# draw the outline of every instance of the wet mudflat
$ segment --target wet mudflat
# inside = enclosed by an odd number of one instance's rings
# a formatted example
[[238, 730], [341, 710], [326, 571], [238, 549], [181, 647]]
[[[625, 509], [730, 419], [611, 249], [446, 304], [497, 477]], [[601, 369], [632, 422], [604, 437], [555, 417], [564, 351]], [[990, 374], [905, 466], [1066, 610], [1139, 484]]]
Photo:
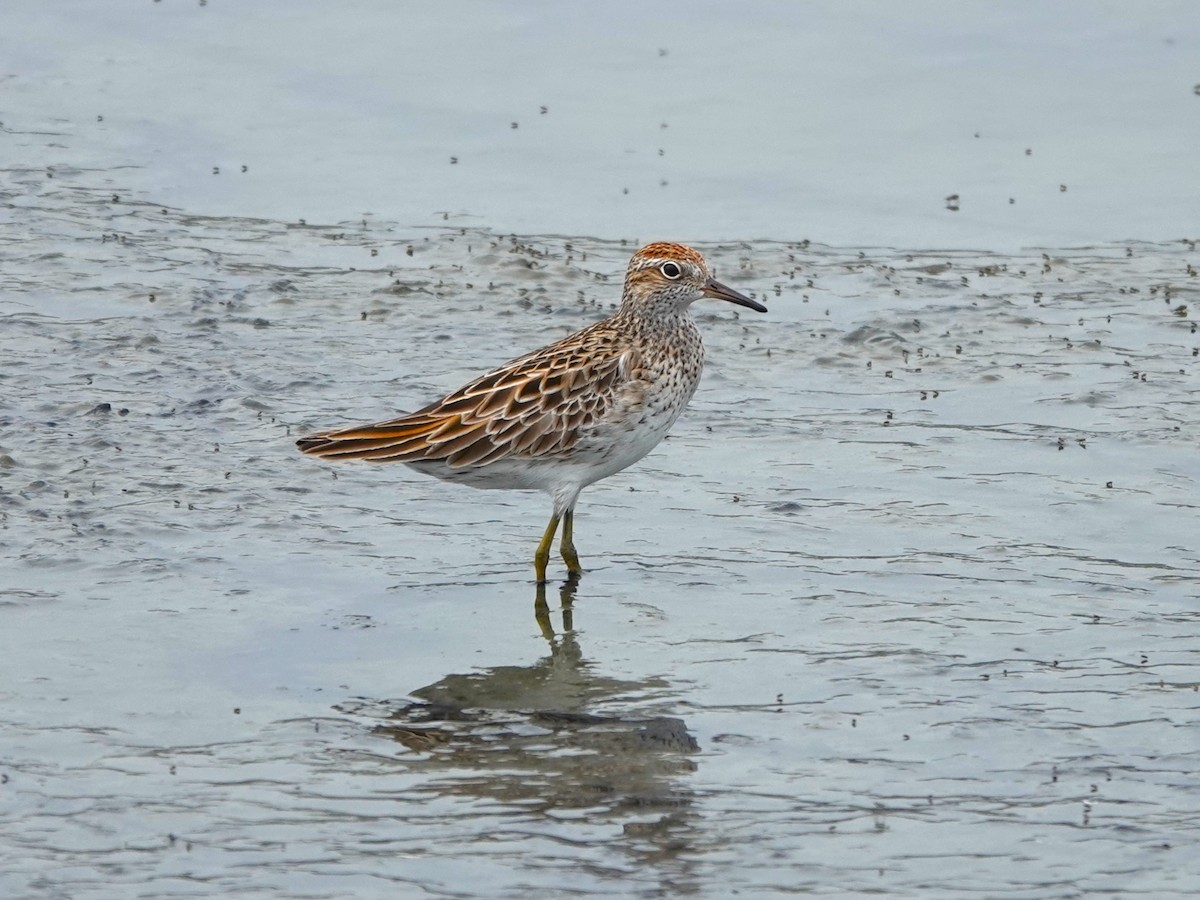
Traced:
[[[631, 248], [616, 242], [378, 226], [297, 227], [266, 221], [207, 219], [28, 182], [35, 233], [6, 241], [3, 500], [5, 890], [28, 895], [389, 895], [400, 887], [458, 896], [566, 888], [614, 893], [784, 891], [1063, 896], [1089, 888], [1185, 896], [1196, 877], [1197, 653], [1197, 366], [1192, 243], [1128, 244], [1013, 256], [875, 251], [761, 242], [704, 247], [722, 278], [768, 302], [761, 318], [700, 305], [711, 368], [688, 416], [645, 463], [584, 493], [576, 537], [589, 570], [575, 593], [551, 585], [540, 622], [528, 563], [548, 506], [539, 495], [471, 491], [390, 467], [328, 466], [292, 452], [295, 434], [414, 407], [474, 372], [604, 314]], [[105, 236], [75, 247], [97, 220]]]
[[[19, 9], [8, 43], [0, 202], [0, 895], [18, 897], [766, 896], [789, 893], [931, 897], [1193, 896], [1199, 876], [1200, 346], [1194, 195], [1193, 35], [1169, 6], [1058, 28], [1078, 3], [1001, 23], [984, 5], [922, 5], [921, 27], [875, 26], [844, 8], [762, 3], [754, 15], [702, 10], [665, 31], [585, 29], [475, 7], [455, 25], [456, 67], [440, 59], [444, 20], [410, 8], [401, 28], [381, 10], [161, 5], [107, 9], [63, 2]], [[416, 408], [485, 369], [607, 314], [639, 241], [694, 241], [727, 283], [767, 303], [766, 316], [698, 303], [710, 363], [697, 397], [668, 440], [639, 465], [584, 492], [575, 526], [584, 579], [536, 590], [530, 561], [550, 508], [541, 495], [468, 490], [391, 466], [332, 465], [298, 455], [297, 435]], [[527, 44], [576, 66], [554, 85], [511, 64]], [[740, 53], [738, 66], [701, 66], [714, 28]], [[440, 73], [427, 93], [395, 65]]]

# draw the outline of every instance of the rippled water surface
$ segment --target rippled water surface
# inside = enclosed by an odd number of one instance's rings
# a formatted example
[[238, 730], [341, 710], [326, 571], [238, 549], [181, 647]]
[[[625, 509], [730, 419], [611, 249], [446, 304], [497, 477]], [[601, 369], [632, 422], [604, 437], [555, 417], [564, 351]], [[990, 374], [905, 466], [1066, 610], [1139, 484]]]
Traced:
[[698, 304], [710, 365], [690, 410], [650, 458], [583, 493], [575, 535], [587, 572], [577, 589], [554, 583], [539, 597], [529, 563], [550, 507], [538, 494], [471, 491], [394, 467], [325, 464], [294, 452], [296, 435], [415, 408], [484, 369], [599, 318], [617, 299], [632, 240], [509, 234], [472, 224], [413, 227], [381, 214], [327, 224], [204, 214], [163, 200], [116, 164], [45, 169], [36, 154], [53, 144], [101, 158], [82, 135], [41, 136], [24, 130], [25, 161], [3, 171], [0, 253], [0, 894], [15, 897], [520, 897], [565, 893], [629, 896], [818, 894], [929, 897], [1194, 896], [1200, 873], [1200, 692], [1200, 421], [1197, 247], [1188, 238], [1001, 253], [859, 248], [763, 240], [702, 245], [722, 280], [767, 302], [769, 315]]

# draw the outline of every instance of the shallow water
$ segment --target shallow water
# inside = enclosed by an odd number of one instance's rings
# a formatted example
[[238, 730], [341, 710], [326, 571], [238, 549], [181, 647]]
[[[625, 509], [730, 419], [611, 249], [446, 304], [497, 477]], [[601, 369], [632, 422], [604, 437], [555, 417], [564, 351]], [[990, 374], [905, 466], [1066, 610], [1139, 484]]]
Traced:
[[[768, 317], [699, 308], [712, 366], [688, 416], [645, 463], [584, 493], [577, 534], [588, 572], [564, 615], [556, 588], [539, 624], [528, 561], [548, 508], [540, 496], [469, 491], [388, 467], [322, 465], [292, 452], [294, 434], [413, 407], [474, 371], [593, 319], [612, 300], [627, 247], [600, 241], [502, 238], [484, 232], [290, 228], [272, 222], [202, 219], [56, 188], [35, 192], [38, 232], [7, 250], [4, 484], [7, 888], [77, 896], [123, 884], [160, 897], [216, 890], [263, 896], [387, 892], [400, 883], [459, 895], [572, 887], [603, 892], [828, 890], [1057, 896], [1102, 885], [1161, 896], [1190, 893], [1195, 868], [1197, 559], [1197, 358], [1188, 243], [1089, 248], [1052, 255], [895, 254], [760, 243], [705, 247], [722, 277], [771, 303]], [[93, 221], [123, 239], [91, 241], [77, 265], [58, 264]]]
[[16, 152], [5, 158], [35, 167], [92, 169], [114, 187], [197, 213], [326, 223], [371, 218], [417, 225], [449, 221], [509, 233], [698, 240], [818, 240], [842, 246], [943, 247], [1000, 250], [1195, 236], [1200, 22], [1192, 0], [1159, 0], [1133, 8], [1084, 0], [996, 5], [986, 0], [862, 0], [854, 2], [768, 0], [585, 4], [441, 2], [403, 5], [357, 0], [332, 7], [317, 0], [160, 0], [56, 0], [52, 3], [9, 3], [0, 44], [0, 134]]
[[540, 495], [472, 491], [392, 467], [323, 464], [293, 451], [297, 434], [414, 408], [483, 369], [601, 317], [615, 300], [633, 241], [407, 225], [384, 215], [305, 225], [276, 216], [209, 216], [116, 164], [117, 152], [79, 134], [40, 138], [98, 166], [45, 170], [34, 155], [4, 173], [0, 242], [0, 556], [0, 894], [17, 897], [316, 897], [783, 894], [1052, 898], [1099, 894], [1192, 897], [1200, 872], [1197, 809], [1200, 431], [1196, 248], [1191, 240], [1099, 242], [1085, 247], [1007, 252], [893, 250], [765, 240], [704, 244], [720, 279], [767, 302], [769, 315], [698, 305], [710, 363], [697, 397], [668, 440], [641, 464], [583, 493], [575, 535], [587, 572], [578, 588], [533, 588], [530, 558], [550, 508]]

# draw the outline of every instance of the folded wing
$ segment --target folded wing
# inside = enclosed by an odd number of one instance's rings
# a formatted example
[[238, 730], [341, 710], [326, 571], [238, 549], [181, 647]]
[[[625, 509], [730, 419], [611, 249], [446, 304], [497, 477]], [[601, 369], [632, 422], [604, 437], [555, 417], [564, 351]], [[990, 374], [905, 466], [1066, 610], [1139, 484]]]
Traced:
[[618, 348], [605, 333], [594, 328], [575, 334], [565, 341], [520, 358], [477, 379], [452, 394], [416, 412], [388, 421], [321, 433], [296, 441], [301, 452], [326, 458], [408, 462], [441, 461], [453, 468], [486, 465], [501, 459], [553, 456], [569, 452], [584, 431], [610, 408], [635, 367], [634, 351]]

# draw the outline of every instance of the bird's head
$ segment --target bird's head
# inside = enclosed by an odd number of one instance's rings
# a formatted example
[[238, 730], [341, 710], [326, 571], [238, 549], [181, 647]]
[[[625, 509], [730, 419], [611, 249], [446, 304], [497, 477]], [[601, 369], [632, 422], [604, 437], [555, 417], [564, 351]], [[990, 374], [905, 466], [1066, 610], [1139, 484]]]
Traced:
[[768, 311], [764, 305], [717, 281], [704, 257], [692, 248], [678, 243], [658, 242], [641, 247], [631, 258], [625, 280], [624, 303], [646, 311], [679, 311], [685, 309], [698, 299], [709, 297], [723, 300], [761, 312]]

